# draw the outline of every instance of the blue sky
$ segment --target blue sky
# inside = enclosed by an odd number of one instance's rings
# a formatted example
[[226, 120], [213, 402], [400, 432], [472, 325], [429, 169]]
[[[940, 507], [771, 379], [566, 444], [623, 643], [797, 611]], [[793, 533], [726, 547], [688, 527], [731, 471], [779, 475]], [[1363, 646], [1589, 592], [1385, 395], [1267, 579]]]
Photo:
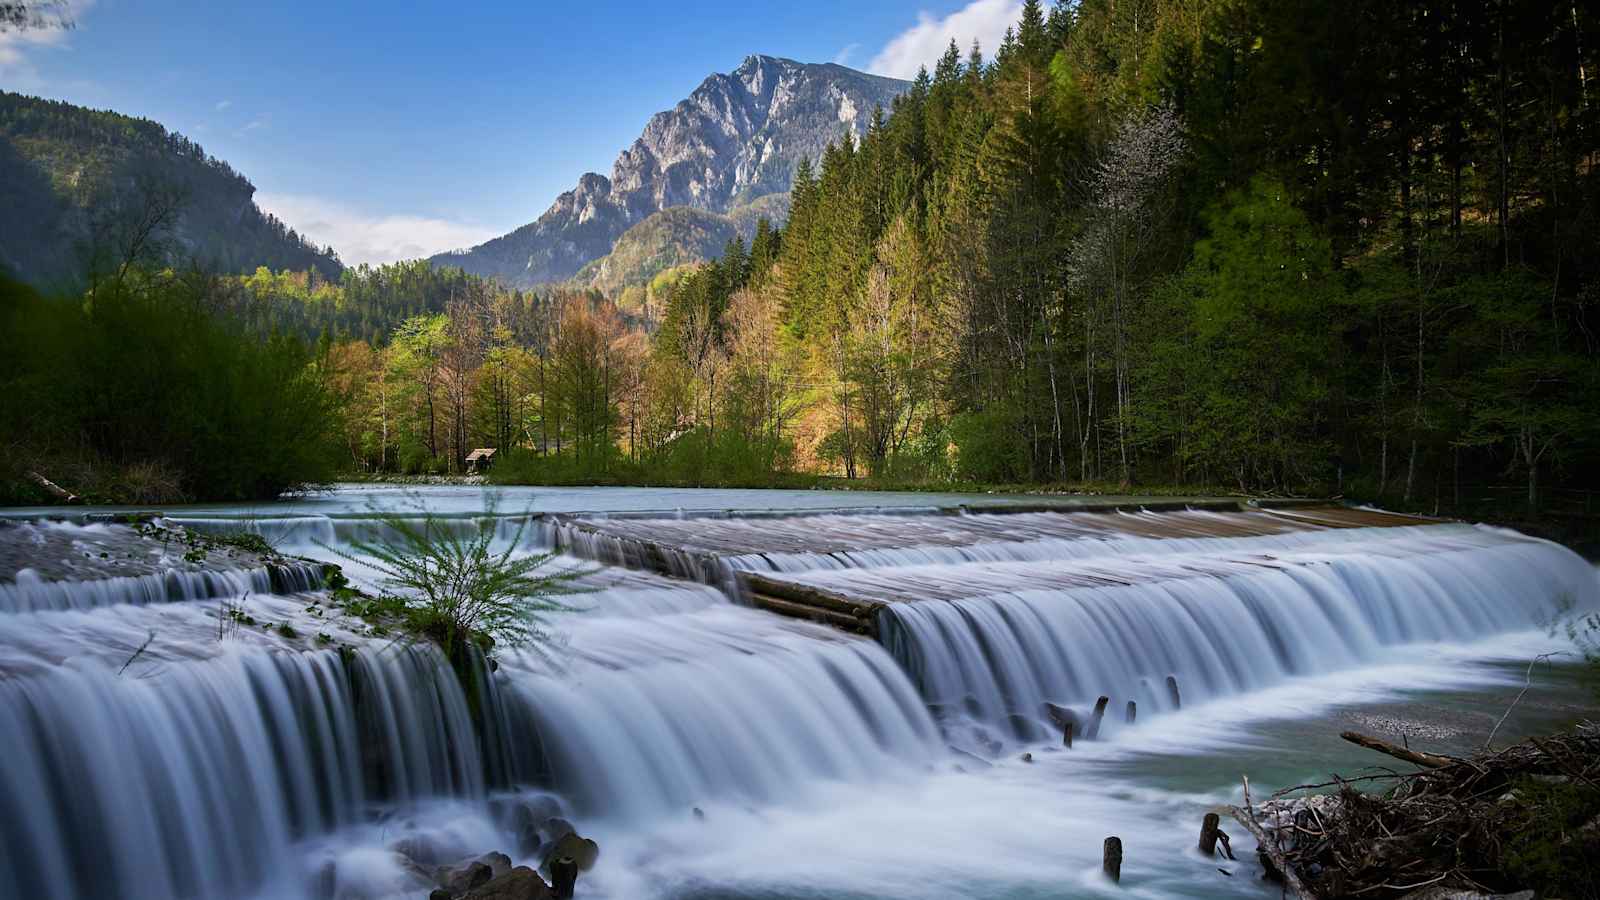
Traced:
[[1015, 0], [804, 0], [800, 2], [474, 2], [443, 3], [215, 0], [73, 0], [78, 26], [73, 32], [0, 35], [0, 87], [150, 118], [192, 138], [251, 178], [260, 203], [353, 263], [410, 257], [475, 243], [535, 219], [586, 170], [608, 173], [616, 154], [635, 138], [650, 115], [683, 99], [707, 74], [732, 70], [752, 52], [907, 76], [934, 59], [951, 36], [993, 47], [1021, 4]]

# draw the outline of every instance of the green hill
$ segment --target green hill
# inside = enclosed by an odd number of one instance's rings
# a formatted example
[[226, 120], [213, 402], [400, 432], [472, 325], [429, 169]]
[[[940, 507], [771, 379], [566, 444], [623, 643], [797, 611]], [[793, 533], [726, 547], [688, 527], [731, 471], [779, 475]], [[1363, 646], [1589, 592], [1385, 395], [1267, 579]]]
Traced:
[[199, 145], [153, 121], [0, 91], [0, 270], [43, 288], [69, 288], [82, 280], [91, 251], [116, 242], [115, 235], [138, 216], [143, 197], [162, 191], [181, 197], [180, 214], [165, 253], [173, 263], [195, 262], [220, 272], [244, 273], [265, 265], [273, 269], [314, 270], [335, 279], [343, 269], [331, 248], [318, 248], [275, 217], [260, 210], [253, 201], [254, 185], [224, 162], [206, 154]]

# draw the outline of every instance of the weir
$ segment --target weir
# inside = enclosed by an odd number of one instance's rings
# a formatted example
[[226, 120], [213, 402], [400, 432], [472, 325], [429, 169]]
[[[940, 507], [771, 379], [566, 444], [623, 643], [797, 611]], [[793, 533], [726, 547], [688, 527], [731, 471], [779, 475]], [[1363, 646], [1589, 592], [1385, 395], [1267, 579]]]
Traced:
[[[382, 636], [328, 613], [318, 583], [267, 579], [232, 568], [205, 589], [141, 593], [115, 579], [194, 575], [192, 562], [171, 556], [138, 574], [101, 569], [0, 571], [0, 596], [58, 597], [0, 608], [0, 897], [345, 898], [426, 897], [429, 866], [494, 849], [536, 866], [551, 815], [606, 834], [660, 833], [671, 847], [693, 823], [782, 821], [879, 784], [914, 785], [928, 773], [978, 769], [1058, 743], [1062, 715], [1087, 723], [1097, 697], [1110, 698], [1098, 738], [1156, 727], [1173, 707], [1172, 677], [1186, 706], [1250, 694], [1304, 676], [1384, 664], [1425, 643], [1470, 641], [1541, 625], [1568, 611], [1600, 608], [1594, 569], [1564, 548], [1509, 532], [1338, 507], [1205, 509], [826, 512], [795, 516], [554, 516], [455, 521], [460, 530], [490, 527], [517, 552], [569, 551], [551, 564], [587, 569], [549, 644], [497, 653], [495, 668], [476, 663], [466, 685], [435, 649]], [[284, 551], [342, 563], [358, 583], [372, 572], [337, 556], [384, 527], [362, 516], [193, 517], [180, 520], [213, 531], [251, 529]], [[126, 537], [111, 526], [50, 526], [89, 566]], [[608, 897], [640, 896], [638, 885], [623, 881]]]

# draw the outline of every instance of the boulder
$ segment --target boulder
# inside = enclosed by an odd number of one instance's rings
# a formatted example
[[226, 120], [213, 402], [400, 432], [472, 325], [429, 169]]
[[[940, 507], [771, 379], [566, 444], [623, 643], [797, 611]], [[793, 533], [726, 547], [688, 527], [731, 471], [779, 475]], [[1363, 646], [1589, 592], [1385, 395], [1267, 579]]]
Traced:
[[492, 802], [495, 813], [506, 829], [516, 836], [518, 856], [531, 857], [537, 855], [545, 839], [541, 835], [541, 826], [548, 820], [559, 817], [562, 808], [555, 798], [543, 795], [497, 799]]
[[573, 834], [577, 831], [574, 826], [567, 820], [558, 816], [553, 816], [544, 820], [539, 826], [537, 830], [542, 849], [541, 858], [548, 857], [551, 847], [563, 837]]
[[564, 857], [569, 857], [575, 861], [580, 872], [589, 871], [598, 859], [599, 851], [598, 845], [594, 840], [581, 837], [572, 831], [553, 842], [550, 854], [546, 858], [546, 868], [550, 861]]
[[452, 895], [461, 894], [488, 883], [496, 876], [490, 865], [476, 860], [469, 860], [457, 865], [436, 867], [432, 881]]
[[518, 866], [463, 895], [459, 900], [554, 900], [554, 895], [549, 885], [530, 867]]

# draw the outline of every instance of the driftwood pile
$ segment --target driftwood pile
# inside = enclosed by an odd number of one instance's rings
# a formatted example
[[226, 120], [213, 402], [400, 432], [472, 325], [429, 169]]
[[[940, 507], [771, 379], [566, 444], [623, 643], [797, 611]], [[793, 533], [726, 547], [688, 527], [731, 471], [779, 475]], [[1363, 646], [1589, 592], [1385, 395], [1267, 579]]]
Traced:
[[[1348, 731], [1342, 738], [1421, 767], [1417, 771], [1381, 773], [1286, 789], [1261, 804], [1251, 804], [1247, 780], [1244, 808], [1232, 808], [1234, 817], [1258, 839], [1262, 867], [1285, 884], [1286, 892], [1309, 898], [1497, 895], [1531, 889], [1541, 897], [1600, 898], [1600, 726], [1588, 724], [1566, 733], [1526, 741], [1505, 749], [1464, 759], [1420, 752]], [[1305, 797], [1304, 791], [1331, 788], [1337, 793]], [[1368, 792], [1374, 785], [1389, 784], [1382, 793]]]

